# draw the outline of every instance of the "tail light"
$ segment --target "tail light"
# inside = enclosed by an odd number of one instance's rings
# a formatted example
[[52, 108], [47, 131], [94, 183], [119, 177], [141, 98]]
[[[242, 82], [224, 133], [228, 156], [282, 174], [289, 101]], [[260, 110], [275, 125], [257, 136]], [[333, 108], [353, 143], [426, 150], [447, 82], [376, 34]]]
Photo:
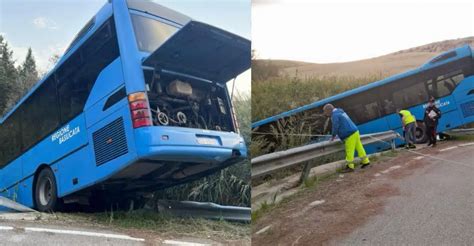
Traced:
[[139, 92], [131, 94], [128, 97], [131, 113], [133, 125], [133, 128], [138, 128], [148, 126], [152, 126], [151, 114], [150, 113], [149, 104], [145, 93], [143, 92]]

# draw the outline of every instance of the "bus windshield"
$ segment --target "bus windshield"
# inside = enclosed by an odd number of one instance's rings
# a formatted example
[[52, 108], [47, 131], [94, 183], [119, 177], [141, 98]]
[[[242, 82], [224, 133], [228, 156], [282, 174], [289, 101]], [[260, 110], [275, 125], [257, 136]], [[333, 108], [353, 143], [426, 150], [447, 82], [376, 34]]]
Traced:
[[176, 32], [179, 28], [159, 21], [151, 18], [146, 17], [136, 14], [132, 14], [131, 16], [137, 42], [140, 51], [148, 52], [152, 53], [154, 51], [160, 46], [171, 36]]

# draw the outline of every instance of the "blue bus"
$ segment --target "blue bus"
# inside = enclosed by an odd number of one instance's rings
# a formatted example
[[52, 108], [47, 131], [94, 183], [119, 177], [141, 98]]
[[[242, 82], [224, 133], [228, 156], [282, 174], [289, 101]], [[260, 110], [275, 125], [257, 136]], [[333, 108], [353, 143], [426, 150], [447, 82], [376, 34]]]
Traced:
[[239, 36], [198, 21], [152, 2], [137, 0], [110, 0], [100, 10], [80, 31], [55, 67], [10, 111], [0, 121], [0, 194], [40, 211], [51, 211], [66, 203], [82, 202], [91, 204], [110, 199], [133, 199], [153, 191], [198, 179], [233, 164], [241, 162], [247, 158], [247, 150], [243, 139], [240, 135], [233, 107], [226, 83], [250, 68], [250, 41]]
[[[278, 138], [273, 134], [280, 134], [277, 129], [284, 129], [292, 122], [297, 122], [302, 130], [315, 135], [330, 134], [330, 119], [323, 115], [322, 108], [326, 103], [331, 103], [337, 107], [343, 108], [358, 126], [361, 133], [365, 134], [393, 130], [403, 133], [401, 121], [396, 109], [409, 109], [416, 118], [418, 123], [416, 131], [417, 142], [421, 143], [426, 141], [428, 137], [423, 121], [424, 109], [430, 96], [436, 97], [436, 104], [443, 113], [438, 126], [438, 132], [459, 127], [474, 121], [474, 54], [470, 45], [466, 45], [443, 53], [415, 69], [374, 82], [286, 112], [252, 123], [253, 138], [263, 135], [267, 141], [278, 144]], [[384, 148], [384, 144], [379, 144], [371, 152]]]

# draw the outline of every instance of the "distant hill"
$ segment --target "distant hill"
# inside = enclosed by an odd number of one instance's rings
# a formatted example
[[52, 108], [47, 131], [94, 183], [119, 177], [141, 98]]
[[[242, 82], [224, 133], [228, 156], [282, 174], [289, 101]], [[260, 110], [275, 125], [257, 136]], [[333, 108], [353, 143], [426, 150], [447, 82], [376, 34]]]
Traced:
[[344, 76], [364, 77], [368, 75], [377, 75], [388, 76], [412, 69], [422, 64], [442, 52], [467, 44], [474, 46], [474, 37], [463, 38], [436, 42], [416, 47], [373, 58], [349, 62], [320, 64], [295, 61], [277, 60], [257, 60], [256, 64], [271, 64], [278, 67], [279, 74], [302, 77]]

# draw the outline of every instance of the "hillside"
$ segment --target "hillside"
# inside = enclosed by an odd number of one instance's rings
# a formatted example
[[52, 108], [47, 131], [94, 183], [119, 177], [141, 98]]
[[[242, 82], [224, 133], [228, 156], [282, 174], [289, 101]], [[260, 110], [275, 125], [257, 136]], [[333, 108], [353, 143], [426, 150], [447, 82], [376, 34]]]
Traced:
[[345, 76], [364, 77], [368, 75], [378, 75], [383, 77], [399, 73], [416, 67], [424, 63], [438, 54], [445, 51], [467, 44], [474, 46], [474, 37], [467, 37], [465, 38], [436, 42], [404, 50], [373, 58], [349, 62], [320, 64], [316, 63], [310, 63], [294, 61], [276, 60], [256, 60], [261, 64], [272, 64], [278, 67], [280, 74], [285, 75], [303, 77]]

